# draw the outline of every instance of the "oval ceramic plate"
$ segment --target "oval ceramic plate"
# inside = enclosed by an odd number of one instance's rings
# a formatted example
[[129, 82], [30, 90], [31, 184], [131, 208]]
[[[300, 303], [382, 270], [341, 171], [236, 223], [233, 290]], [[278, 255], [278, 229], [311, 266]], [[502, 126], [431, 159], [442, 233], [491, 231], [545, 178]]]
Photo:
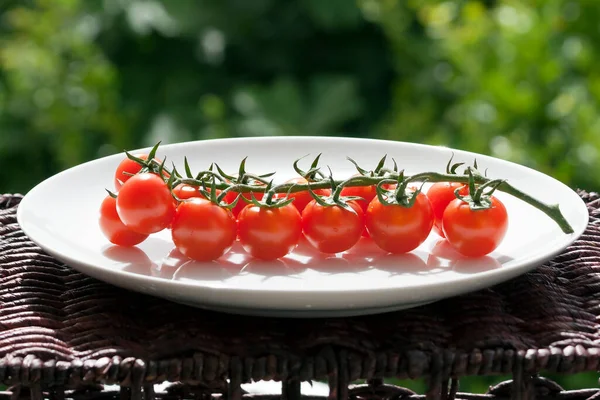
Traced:
[[194, 172], [205, 169], [214, 161], [224, 169], [235, 172], [241, 160], [248, 155], [247, 170], [258, 173], [276, 172], [275, 179], [279, 182], [294, 176], [293, 161], [305, 155], [322, 153], [320, 165], [332, 167], [334, 178], [343, 179], [357, 172], [346, 156], [352, 157], [365, 169], [373, 169], [383, 155], [394, 158], [407, 173], [430, 171], [442, 172], [454, 152], [454, 162], [464, 162], [471, 166], [475, 157], [481, 170], [487, 168], [489, 178], [505, 178], [515, 186], [543, 201], [558, 203], [575, 232], [567, 235], [545, 214], [505, 193], [496, 192], [508, 209], [510, 221], [506, 237], [497, 250], [482, 259], [463, 259], [432, 231], [426, 242], [409, 254], [395, 256], [383, 253], [368, 239], [363, 239], [348, 252], [332, 256], [321, 256], [303, 241], [292, 254], [274, 262], [263, 262], [252, 259], [237, 245], [219, 260], [209, 263], [191, 262], [174, 249], [168, 230], [153, 235], [135, 248], [122, 248], [111, 245], [100, 232], [97, 221], [99, 206], [108, 189], [113, 189], [113, 173], [124, 154], [98, 159], [64, 171], [39, 184], [24, 197], [18, 210], [18, 220], [27, 235], [50, 254], [81, 272], [115, 285], [203, 308], [236, 313], [269, 316], [304, 317], [358, 315], [403, 309], [490, 286], [522, 274], [546, 261], [564, 249], [584, 231], [588, 221], [586, 206], [577, 194], [559, 181], [532, 169], [490, 157], [447, 148], [400, 142], [363, 139], [319, 137], [255, 137], [191, 142], [160, 146], [158, 156], [181, 167], [186, 155]]

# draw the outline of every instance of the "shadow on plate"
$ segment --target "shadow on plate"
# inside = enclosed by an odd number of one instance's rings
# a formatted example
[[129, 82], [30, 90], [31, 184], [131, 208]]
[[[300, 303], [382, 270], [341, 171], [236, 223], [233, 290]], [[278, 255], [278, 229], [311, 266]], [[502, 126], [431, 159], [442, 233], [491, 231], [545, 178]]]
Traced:
[[482, 257], [472, 258], [464, 256], [454, 249], [446, 239], [440, 239], [431, 250], [432, 264], [436, 262], [441, 264], [445, 263], [455, 272], [463, 274], [475, 274], [501, 268], [503, 263], [508, 262], [513, 258], [503, 255], [496, 258], [488, 255]]
[[125, 264], [120, 270], [140, 275], [151, 276], [153, 270], [156, 266], [144, 251], [136, 247], [124, 247], [115, 245], [111, 245], [103, 250], [102, 254], [106, 257], [114, 261]]
[[465, 274], [474, 274], [493, 270], [501, 268], [502, 266], [498, 260], [492, 257], [488, 256], [482, 256], [484, 257], [472, 258], [464, 258], [451, 262], [450, 266], [454, 272]]
[[296, 249], [289, 255], [283, 258], [288, 266], [298, 273], [302, 272], [308, 269], [328, 274], [341, 273], [351, 273], [366, 269], [370, 266], [370, 260], [364, 256], [360, 249], [365, 246], [359, 242], [351, 252], [342, 253], [338, 255], [322, 253], [312, 246], [304, 236], [302, 236]]
[[355, 273], [366, 269], [369, 266], [356, 262], [351, 262], [342, 256], [322, 254], [322, 255], [313, 257], [310, 262], [310, 268], [311, 270], [326, 274]]
[[178, 249], [174, 248], [171, 251], [153, 271], [153, 275], [164, 279], [175, 280], [219, 280], [225, 277], [234, 275], [242, 268], [233, 266], [225, 260], [218, 260], [210, 262], [200, 262], [192, 260], [185, 256]]
[[219, 281], [250, 274], [261, 276], [263, 280], [279, 277], [298, 278], [308, 270], [326, 274], [358, 273], [373, 269], [389, 272], [390, 276], [403, 275], [429, 275], [442, 273], [450, 270], [462, 274], [474, 274], [500, 268], [504, 262], [510, 261], [511, 257], [503, 256], [496, 258], [489, 256], [477, 258], [462, 257], [444, 238], [437, 241], [429, 253], [415, 252], [397, 255], [386, 253], [380, 249], [368, 238], [362, 238], [357, 245], [349, 251], [336, 255], [330, 255], [321, 253], [311, 246], [303, 237], [293, 253], [279, 260], [267, 261], [255, 259], [248, 255], [238, 241], [233, 245], [232, 249], [219, 259], [211, 262], [199, 262], [191, 260], [174, 248], [160, 261], [153, 262], [144, 251], [136, 247], [110, 246], [103, 250], [103, 256], [123, 264], [121, 270], [131, 273], [171, 280], [186, 281]]
[[424, 254], [420, 256], [414, 252], [411, 252], [403, 254], [386, 254], [374, 259], [373, 263], [376, 269], [390, 272], [391, 275], [429, 275], [441, 273], [447, 271], [447, 268], [442, 264], [436, 261], [432, 262], [433, 258]]

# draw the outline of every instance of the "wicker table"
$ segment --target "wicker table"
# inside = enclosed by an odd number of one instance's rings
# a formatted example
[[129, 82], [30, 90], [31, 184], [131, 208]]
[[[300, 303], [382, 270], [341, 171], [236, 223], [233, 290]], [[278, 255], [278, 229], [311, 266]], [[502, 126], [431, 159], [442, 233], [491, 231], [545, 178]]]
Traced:
[[[600, 234], [599, 221], [600, 197], [594, 193], [579, 192], [590, 209], [590, 225], [582, 237], [562, 254], [535, 271], [495, 287], [443, 301], [443, 309], [439, 303], [399, 312], [355, 318], [292, 320], [236, 316], [204, 311], [116, 288], [76, 272], [44, 253], [24, 235], [14, 217], [21, 197], [17, 195], [0, 195], [0, 382], [9, 387], [0, 396], [43, 398], [119, 398], [123, 399], [184, 398], [194, 399], [222, 395], [232, 399], [257, 396], [243, 392], [240, 384], [254, 380], [282, 381], [282, 398], [301, 399], [300, 382], [321, 379], [329, 383], [330, 398], [433, 398], [553, 398], [576, 399], [600, 396], [597, 389], [563, 391], [557, 384], [537, 376], [543, 371], [569, 373], [598, 370], [600, 359]], [[485, 396], [457, 392], [457, 382], [463, 376], [512, 374], [513, 380], [496, 386]], [[426, 378], [429, 388], [424, 396], [384, 383], [384, 378]], [[154, 383], [176, 382], [164, 392], [154, 392]], [[104, 384], [118, 384], [116, 393], [102, 390]], [[350, 385], [358, 380], [366, 380], [366, 384]]]

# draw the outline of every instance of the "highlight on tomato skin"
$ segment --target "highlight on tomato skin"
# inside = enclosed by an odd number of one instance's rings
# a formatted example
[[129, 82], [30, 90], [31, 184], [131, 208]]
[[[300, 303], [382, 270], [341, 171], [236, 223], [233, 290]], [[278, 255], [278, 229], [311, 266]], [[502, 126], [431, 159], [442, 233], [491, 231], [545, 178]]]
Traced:
[[237, 233], [236, 221], [231, 211], [206, 199], [195, 197], [181, 203], [177, 209], [175, 216], [172, 222], [171, 237], [176, 247], [183, 255], [197, 261], [210, 261], [218, 259], [231, 249], [236, 239]]
[[143, 173], [134, 176], [125, 182], [118, 193], [117, 202], [117, 212], [124, 224], [134, 231], [145, 234], [150, 234], [158, 232], [168, 227], [171, 223], [175, 214], [176, 202], [165, 182], [159, 176], [152, 173]]
[[302, 222], [301, 215], [293, 204], [289, 204], [275, 208], [263, 207], [253, 204], [249, 204], [238, 214], [238, 236], [243, 248], [253, 257], [265, 260], [274, 260], [283, 257], [291, 252], [297, 245], [302, 234]]
[[341, 253], [351, 248], [357, 243], [361, 236], [364, 229], [364, 214], [361, 206], [354, 201], [347, 202], [352, 208], [354, 212], [345, 209], [338, 205], [334, 205], [322, 206], [314, 200], [307, 205], [302, 214], [302, 223], [304, 236], [310, 244], [323, 253]]
[[490, 196], [491, 207], [479, 210], [472, 210], [467, 202], [457, 199], [453, 200], [445, 209], [443, 217], [443, 230], [446, 238], [451, 245], [461, 254], [468, 257], [482, 257], [494, 251], [500, 244], [505, 236], [508, 229], [508, 216], [507, 211], [504, 205], [499, 199], [494, 196]]
[[149, 234], [143, 234], [135, 232], [128, 228], [121, 220], [117, 212], [116, 205], [116, 199], [108, 194], [103, 200], [100, 207], [99, 225], [102, 233], [110, 242], [116, 245], [126, 247], [131, 247], [141, 243], [148, 238]]

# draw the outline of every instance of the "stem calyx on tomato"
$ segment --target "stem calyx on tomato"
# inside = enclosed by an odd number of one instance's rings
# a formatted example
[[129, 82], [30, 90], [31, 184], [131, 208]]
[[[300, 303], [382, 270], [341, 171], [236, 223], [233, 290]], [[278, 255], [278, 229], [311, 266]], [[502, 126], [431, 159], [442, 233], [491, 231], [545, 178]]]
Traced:
[[[125, 151], [125, 155], [131, 160], [141, 165], [141, 169], [136, 173], [155, 173], [163, 179], [165, 179], [164, 172], [168, 172], [165, 168], [166, 157], [160, 164], [155, 159], [158, 148], [161, 142], [159, 141], [151, 150], [148, 154], [147, 159], [145, 160], [135, 156], [129, 152]], [[134, 174], [124, 172], [125, 175], [133, 176]]]
[[[383, 179], [377, 184], [376, 193], [378, 199], [380, 203], [386, 206], [391, 205], [397, 205], [408, 208], [413, 206], [427, 179], [424, 179], [420, 187], [413, 189], [408, 189], [408, 185], [411, 181], [411, 178], [405, 178], [403, 169], [398, 174], [396, 179]], [[391, 190], [385, 189], [383, 185], [388, 184], [392, 184], [395, 183], [396, 187]]]
[[[507, 180], [501, 179], [497, 179], [488, 181], [478, 186], [475, 183], [474, 176], [471, 167], [468, 167], [466, 171], [469, 177], [468, 186], [468, 193], [465, 197], [459, 193], [462, 188], [458, 188], [453, 192], [457, 198], [469, 204], [470, 209], [474, 211], [489, 209], [492, 205], [491, 197], [494, 191]], [[487, 192], [484, 190], [488, 189]]]
[[224, 199], [228, 191], [234, 186], [231, 186], [222, 191], [220, 194], [217, 194], [217, 189], [216, 180], [213, 176], [210, 181], [211, 185], [210, 192], [207, 190], [206, 183], [203, 179], [202, 182], [202, 189], [198, 188], [203, 195], [205, 197], [215, 204], [227, 209], [231, 210], [237, 205], [239, 201], [243, 197], [240, 192], [235, 199], [230, 203], [225, 202]]
[[328, 180], [331, 188], [331, 194], [326, 196], [321, 196], [315, 193], [308, 184], [308, 191], [318, 204], [325, 207], [330, 206], [334, 206], [336, 205], [354, 214], [357, 212], [347, 203], [350, 201], [364, 201], [363, 197], [355, 196], [341, 196], [342, 191], [346, 183], [350, 182], [354, 179], [362, 177], [353, 177], [345, 181], [338, 182], [333, 179], [333, 175], [330, 168], [329, 179], [324, 179], [324, 181]]

